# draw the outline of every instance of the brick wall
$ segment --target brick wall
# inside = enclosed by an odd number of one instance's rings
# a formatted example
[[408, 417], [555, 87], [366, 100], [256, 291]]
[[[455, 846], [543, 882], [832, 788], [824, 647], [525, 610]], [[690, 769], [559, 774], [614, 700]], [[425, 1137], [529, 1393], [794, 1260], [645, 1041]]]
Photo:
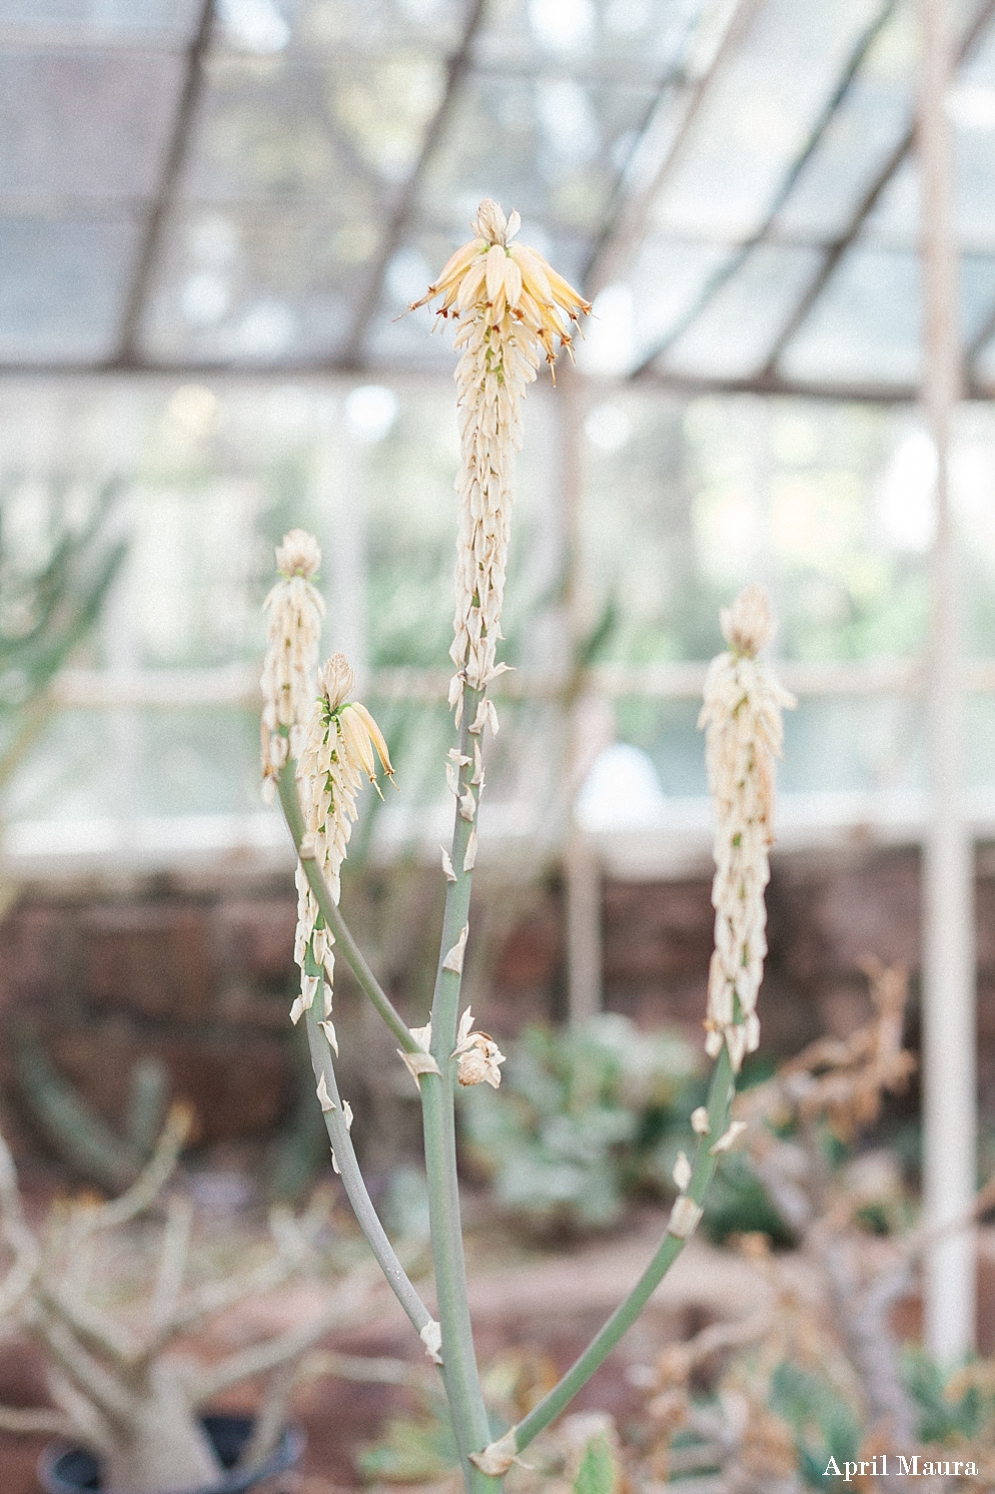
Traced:
[[[137, 1057], [154, 1055], [168, 1066], [174, 1092], [193, 1099], [205, 1143], [264, 1137], [293, 1104], [298, 1061], [286, 1017], [296, 977], [291, 957], [296, 903], [283, 878], [199, 886], [159, 879], [122, 887], [28, 888], [0, 927], [0, 1028], [5, 1056], [0, 1076], [9, 1098], [16, 1090], [10, 1061], [11, 1041], [21, 1029], [34, 1032], [59, 1067], [104, 1118], [119, 1125], [127, 1102], [129, 1074]], [[856, 848], [847, 854], [781, 856], [769, 894], [769, 961], [762, 1003], [765, 1046], [788, 1053], [821, 1031], [845, 1035], [869, 1010], [859, 960], [866, 952], [908, 964], [915, 980], [919, 959], [919, 891], [917, 853]], [[697, 1030], [703, 1013], [712, 924], [707, 875], [664, 883], [606, 884], [603, 905], [605, 1002], [646, 1027], [672, 1020]], [[488, 1029], [507, 1036], [528, 1020], [561, 1014], [564, 985], [561, 894], [553, 883], [537, 888], [498, 941], [486, 1005]], [[979, 1036], [984, 1108], [995, 1117], [995, 857], [981, 853], [978, 878]], [[421, 1019], [428, 972], [423, 967], [441, 905], [428, 883], [415, 896], [418, 954], [407, 963], [393, 928], [391, 991], [402, 1008], [416, 989], [411, 1020]], [[356, 1035], [349, 1060], [358, 1084], [369, 1054], [390, 1058], [342, 979], [336, 1021]], [[412, 877], [436, 880], [435, 872], [412, 872]]]

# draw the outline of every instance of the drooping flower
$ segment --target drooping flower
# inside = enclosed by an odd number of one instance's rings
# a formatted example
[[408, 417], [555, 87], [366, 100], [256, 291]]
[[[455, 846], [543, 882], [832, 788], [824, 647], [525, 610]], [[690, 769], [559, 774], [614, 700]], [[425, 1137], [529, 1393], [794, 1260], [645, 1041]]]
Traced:
[[[475, 237], [454, 254], [425, 296], [410, 307], [412, 311], [440, 296], [439, 314], [459, 322], [455, 345], [461, 354], [455, 376], [460, 410], [461, 461], [456, 484], [459, 499], [454, 634], [451, 656], [457, 670], [450, 697], [459, 714], [463, 684], [480, 691], [502, 670], [496, 659], [505, 576], [511, 499], [511, 466], [522, 439], [521, 401], [543, 358], [552, 366], [560, 347], [571, 348], [571, 326], [591, 305], [533, 250], [512, 242], [521, 224], [517, 211], [507, 219], [499, 206], [489, 199], [482, 202], [472, 226]], [[473, 730], [482, 731], [485, 717], [478, 717]]]
[[707, 677], [699, 726], [706, 731], [706, 761], [716, 820], [714, 851], [716, 869], [711, 896], [715, 912], [715, 946], [709, 973], [706, 1050], [714, 1058], [727, 1045], [734, 1072], [739, 1072], [744, 1056], [758, 1047], [760, 1030], [756, 1007], [767, 948], [765, 890], [768, 881], [774, 798], [774, 766], [783, 744], [782, 709], [796, 704], [757, 655], [773, 635], [773, 622], [767, 597], [761, 586], [748, 586], [719, 618], [730, 649], [714, 658]]
[[[377, 757], [389, 778], [393, 775], [388, 749], [377, 724], [365, 706], [347, 699], [355, 686], [354, 674], [341, 652], [329, 659], [319, 675], [317, 705], [311, 716], [298, 761], [298, 774], [307, 849], [328, 882], [335, 902], [339, 899], [341, 867], [358, 813], [357, 800], [365, 778], [375, 784]], [[326, 927], [301, 863], [297, 864], [298, 918], [295, 957], [302, 971], [301, 993], [290, 1012], [295, 1023], [311, 1005], [321, 983], [323, 987], [323, 1018], [330, 1018], [334, 939], [331, 930]]]
[[268, 615], [268, 638], [261, 685], [264, 702], [261, 721], [261, 760], [265, 796], [272, 801], [277, 776], [287, 759], [298, 757], [305, 728], [314, 708], [315, 685], [324, 602], [313, 583], [322, 556], [315, 537], [297, 528], [285, 535], [275, 554], [280, 577], [265, 599], [264, 610]]

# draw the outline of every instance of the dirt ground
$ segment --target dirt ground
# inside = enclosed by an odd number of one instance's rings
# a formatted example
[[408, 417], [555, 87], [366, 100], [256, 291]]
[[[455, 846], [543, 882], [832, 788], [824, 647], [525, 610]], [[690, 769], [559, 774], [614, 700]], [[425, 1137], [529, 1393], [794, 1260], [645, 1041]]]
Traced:
[[[559, 1373], [566, 1368], [640, 1274], [659, 1241], [667, 1216], [648, 1209], [625, 1233], [552, 1255], [524, 1257], [509, 1265], [499, 1245], [470, 1245], [471, 1306], [480, 1361], [486, 1367], [515, 1348], [544, 1359]], [[741, 1255], [694, 1238], [656, 1292], [644, 1314], [571, 1408], [611, 1411], [623, 1432], [642, 1404], [639, 1367], [651, 1365], [666, 1344], [689, 1337], [710, 1322], [746, 1318], [770, 1301], [770, 1281]], [[355, 1457], [359, 1449], [378, 1438], [389, 1415], [417, 1409], [417, 1397], [406, 1387], [325, 1378], [306, 1387], [296, 1398], [292, 1414], [307, 1434], [307, 1451], [298, 1474], [279, 1478], [259, 1494], [338, 1494], [363, 1484]], [[321, 1287], [305, 1282], [285, 1291], [249, 1301], [211, 1325], [196, 1345], [208, 1358], [306, 1320], [321, 1301]], [[405, 1359], [432, 1377], [408, 1322], [386, 1290], [362, 1326], [329, 1336], [323, 1346], [345, 1354]], [[41, 1365], [32, 1349], [10, 1341], [0, 1344], [0, 1404], [34, 1405], [44, 1400]], [[46, 1438], [0, 1435], [0, 1494], [40, 1494], [34, 1469]], [[979, 1349], [987, 1354], [995, 1353], [995, 1228], [979, 1232]], [[900, 1304], [895, 1325], [910, 1338], [918, 1332], [918, 1302], [911, 1297]], [[254, 1411], [254, 1388], [242, 1386], [217, 1402], [218, 1409]]]
[[[511, 1266], [484, 1265], [471, 1277], [471, 1304], [480, 1359], [485, 1365], [514, 1346], [549, 1358], [559, 1371], [565, 1369], [640, 1273], [659, 1239], [666, 1216], [647, 1213], [627, 1235]], [[757, 1293], [768, 1289], [746, 1261], [695, 1240], [655, 1295], [646, 1313], [577, 1400], [574, 1407], [610, 1410], [623, 1423], [635, 1410], [640, 1396], [629, 1376], [631, 1366], [650, 1362], [667, 1341], [689, 1334], [711, 1319], [742, 1316], [757, 1307]], [[326, 1378], [305, 1388], [295, 1400], [294, 1415], [309, 1439], [299, 1478], [276, 1480], [266, 1494], [327, 1494], [361, 1484], [354, 1456], [362, 1445], [376, 1439], [389, 1414], [416, 1407], [411, 1391], [403, 1387]], [[314, 1288], [306, 1286], [245, 1305], [214, 1328], [200, 1346], [208, 1353], [303, 1320], [315, 1306]], [[384, 1296], [369, 1324], [345, 1334], [330, 1335], [324, 1346], [352, 1355], [395, 1356], [421, 1364], [420, 1346], [392, 1297]], [[0, 1346], [0, 1402], [10, 1405], [38, 1404], [44, 1397], [40, 1364], [31, 1348], [10, 1342]], [[46, 1438], [0, 1435], [0, 1494], [39, 1494], [35, 1468]], [[241, 1386], [218, 1403], [223, 1410], [253, 1410], [254, 1392]]]

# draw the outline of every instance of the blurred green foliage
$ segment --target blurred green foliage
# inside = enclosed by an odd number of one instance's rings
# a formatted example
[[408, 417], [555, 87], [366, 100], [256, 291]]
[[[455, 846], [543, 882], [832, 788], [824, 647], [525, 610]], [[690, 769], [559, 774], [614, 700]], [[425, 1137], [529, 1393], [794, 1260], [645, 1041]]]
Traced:
[[77, 644], [94, 624], [108, 589], [125, 555], [125, 541], [111, 535], [113, 511], [118, 500], [119, 484], [106, 484], [84, 518], [74, 518], [74, 496], [67, 481], [53, 483], [44, 500], [45, 517], [25, 536], [14, 511], [25, 501], [13, 484], [0, 494], [0, 712], [15, 711], [46, 686]]
[[614, 1225], [634, 1195], [672, 1191], [668, 1176], [682, 1141], [690, 1135], [688, 1116], [702, 1096], [701, 1055], [683, 1036], [673, 1032], [642, 1033], [622, 1014], [602, 1014], [581, 1028], [530, 1027], [513, 1046], [504, 1069], [500, 1095], [482, 1085], [463, 1093], [461, 1120], [465, 1152], [479, 1171], [490, 1180], [498, 1205], [537, 1233], [574, 1235]]
[[828, 1381], [791, 1363], [783, 1362], [775, 1370], [770, 1380], [769, 1394], [771, 1409], [791, 1428], [796, 1440], [799, 1472], [808, 1484], [816, 1488], [824, 1488], [824, 1473], [831, 1456], [840, 1466], [856, 1457], [863, 1439], [863, 1431], [855, 1411]]
[[361, 1449], [355, 1459], [365, 1480], [404, 1484], [434, 1481], [449, 1474], [459, 1460], [458, 1449], [441, 1391], [433, 1394], [426, 1392], [420, 1398], [423, 1402], [420, 1414], [400, 1414], [389, 1418], [378, 1440]]
[[585, 1447], [577, 1474], [573, 1482], [573, 1494], [612, 1494], [618, 1484], [618, 1468], [608, 1439], [603, 1433], [591, 1438]]
[[53, 678], [94, 625], [110, 587], [124, 559], [126, 543], [115, 531], [114, 519], [120, 483], [107, 482], [91, 503], [81, 504], [79, 492], [68, 479], [56, 479], [42, 491], [26, 491], [22, 483], [10, 480], [0, 493], [0, 784], [8, 777], [46, 717], [41, 702]]
[[967, 1377], [946, 1372], [919, 1349], [907, 1348], [904, 1358], [903, 1367], [905, 1381], [920, 1413], [920, 1435], [925, 1443], [945, 1442], [958, 1438], [971, 1439], [977, 1437], [995, 1418], [995, 1398], [989, 1385], [987, 1393], [977, 1384], [958, 1385], [958, 1381]]

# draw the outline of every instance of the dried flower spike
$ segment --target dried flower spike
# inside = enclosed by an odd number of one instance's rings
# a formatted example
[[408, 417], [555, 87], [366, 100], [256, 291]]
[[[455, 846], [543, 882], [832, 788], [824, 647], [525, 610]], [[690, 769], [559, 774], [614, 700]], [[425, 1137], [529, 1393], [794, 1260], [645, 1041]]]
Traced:
[[591, 307], [538, 253], [512, 241], [521, 223], [516, 211], [507, 219], [496, 202], [484, 200], [472, 225], [475, 237], [453, 255], [434, 284], [412, 310], [440, 296], [439, 314], [460, 322], [454, 345], [461, 353], [456, 373], [460, 411], [461, 459], [456, 485], [460, 503], [456, 580], [457, 599], [451, 655], [457, 671], [450, 700], [460, 709], [462, 683], [481, 691], [503, 668], [496, 663], [508, 546], [512, 459], [522, 440], [521, 401], [543, 358], [552, 366], [559, 348], [571, 346], [570, 326]]
[[714, 659], [708, 673], [699, 727], [705, 729], [708, 776], [716, 817], [714, 850], [716, 869], [711, 899], [715, 908], [715, 945], [709, 975], [706, 1051], [714, 1058], [726, 1042], [734, 1072], [739, 1072], [745, 1055], [759, 1044], [759, 1021], [756, 1009], [766, 950], [766, 913], [764, 893], [768, 880], [774, 797], [774, 763], [783, 745], [782, 709], [795, 703], [756, 654], [772, 637], [773, 625], [767, 597], [760, 586], [750, 586], [721, 614], [721, 626], [731, 648]]

